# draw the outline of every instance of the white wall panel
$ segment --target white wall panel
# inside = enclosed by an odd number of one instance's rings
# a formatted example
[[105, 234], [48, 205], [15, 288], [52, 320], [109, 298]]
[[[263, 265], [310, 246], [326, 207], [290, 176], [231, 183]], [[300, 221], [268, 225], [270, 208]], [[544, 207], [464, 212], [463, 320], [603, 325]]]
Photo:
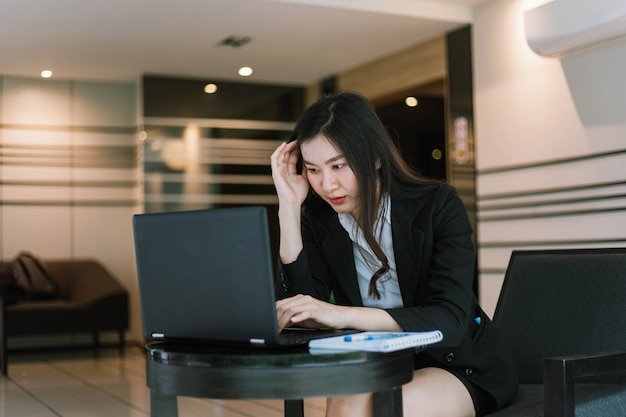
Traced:
[[69, 146], [71, 142], [71, 138], [70, 134], [66, 128], [51, 129], [44, 127], [40, 127], [24, 124], [26, 125], [8, 125], [3, 128], [3, 143], [7, 145], [38, 146], [44, 149], [55, 146]]
[[479, 298], [481, 301], [481, 306], [487, 315], [492, 318], [496, 308], [497, 301], [504, 279], [504, 274], [482, 274], [479, 289]]
[[133, 206], [131, 204], [134, 200], [134, 190], [127, 187], [92, 187], [86, 186], [84, 187], [76, 186], [72, 188], [72, 195], [73, 199], [86, 203], [89, 202], [98, 202], [106, 206], [108, 201], [110, 203], [115, 202], [120, 202], [120, 205]]
[[140, 208], [136, 132], [136, 87], [130, 84], [81, 82], [0, 77], [1, 84], [0, 145], [0, 258], [10, 259], [21, 250], [31, 251], [44, 259], [90, 257], [97, 258], [120, 279], [131, 295], [131, 322], [130, 340], [142, 341], [141, 335], [130, 217]]
[[72, 113], [70, 103], [70, 83], [66, 81], [61, 81], [34, 79], [8, 78], [6, 76], [3, 80], [3, 120], [4, 124], [59, 126], [68, 126], [71, 122]]
[[73, 213], [74, 229], [72, 238], [74, 243], [74, 257], [79, 258], [87, 257], [99, 259], [123, 285], [129, 291], [131, 315], [131, 340], [141, 341], [141, 322], [134, 255], [134, 240], [132, 232], [132, 215], [137, 211], [132, 207], [75, 207]]
[[524, 0], [498, 0], [475, 7], [473, 35], [475, 90], [475, 114], [477, 181], [477, 228], [481, 303], [489, 308], [494, 307], [511, 251], [562, 248], [626, 246], [626, 86], [622, 78], [626, 71], [626, 42], [619, 42], [562, 59], [540, 57], [531, 51], [526, 41], [522, 23], [523, 12], [528, 3]]
[[39, 256], [48, 257], [69, 258], [71, 254], [71, 231], [72, 225], [69, 207], [10, 206], [4, 205], [2, 216], [2, 237], [3, 259], [10, 259], [23, 250], [31, 252]]
[[[626, 158], [626, 148], [623, 152], [619, 148], [612, 154], [586, 154], [586, 160], [574, 160], [557, 163], [536, 166], [534, 161], [530, 162], [527, 166], [511, 165], [508, 170], [504, 165], [502, 170], [479, 170], [479, 175], [477, 179], [477, 187], [481, 196], [504, 193], [512, 193], [520, 191], [545, 190], [626, 180], [624, 162]], [[543, 161], [547, 163], [552, 159], [547, 158]], [[556, 163], [564, 160], [555, 160]]]
[[135, 168], [100, 168], [78, 167], [74, 167], [72, 173], [73, 171], [74, 178], [79, 179], [82, 181], [92, 181], [115, 182], [136, 182], [139, 174]]
[[74, 117], [73, 121], [76, 126], [121, 126], [126, 127], [136, 125], [136, 112], [135, 89], [134, 85], [130, 84], [122, 84], [100, 83], [81, 82], [75, 84], [73, 88], [73, 97]]
[[486, 222], [479, 220], [479, 234], [481, 243], [490, 244], [495, 242], [508, 243], [513, 246], [522, 245], [526, 242], [535, 242], [539, 244], [543, 241], [549, 242], [558, 241], [565, 243], [571, 241], [601, 239], [610, 240], [626, 238], [626, 218], [622, 210], [612, 212], [576, 216], [559, 216], [539, 218], [530, 218], [513, 220]]
[[35, 205], [39, 205], [49, 203], [56, 204], [61, 203], [67, 206], [71, 203], [72, 189], [67, 186], [39, 186], [35, 185], [26, 187], [22, 185], [4, 185], [3, 194], [3, 204], [9, 204], [13, 205], [17, 203], [24, 204], [30, 203]]
[[116, 128], [112, 126], [112, 132], [100, 131], [91, 131], [78, 129], [80, 133], [76, 135], [79, 139], [79, 144], [83, 146], [100, 146], [117, 147], [130, 148], [136, 146], [135, 133], [130, 131], [130, 127], [122, 128]]
[[3, 180], [9, 183], [13, 182], [22, 183], [29, 183], [54, 182], [67, 184], [70, 179], [70, 170], [66, 167], [61, 166], [61, 167], [22, 166], [12, 166], [2, 165], [0, 168]]

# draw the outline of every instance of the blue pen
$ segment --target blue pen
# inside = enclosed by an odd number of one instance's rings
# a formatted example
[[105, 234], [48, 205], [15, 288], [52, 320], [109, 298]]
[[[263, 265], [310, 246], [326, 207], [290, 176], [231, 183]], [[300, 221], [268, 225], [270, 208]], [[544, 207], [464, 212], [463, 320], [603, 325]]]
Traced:
[[364, 341], [379, 340], [383, 340], [396, 337], [400, 337], [406, 335], [403, 333], [397, 333], [396, 334], [392, 334], [370, 335], [363, 335], [345, 336], [344, 339], [345, 342], [355, 342]]

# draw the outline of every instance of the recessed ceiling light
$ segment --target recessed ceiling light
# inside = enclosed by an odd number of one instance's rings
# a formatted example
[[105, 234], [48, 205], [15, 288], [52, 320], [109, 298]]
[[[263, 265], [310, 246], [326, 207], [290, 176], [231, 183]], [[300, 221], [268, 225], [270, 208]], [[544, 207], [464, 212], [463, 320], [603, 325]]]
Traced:
[[41, 72], [41, 77], [44, 78], [48, 78], [52, 77], [52, 71], [50, 70], [45, 70]]
[[217, 85], [213, 83], [208, 83], [210, 84], [206, 84], [204, 88], [204, 92], [208, 94], [212, 94], [217, 92]]
[[245, 77], [252, 75], [253, 71], [254, 70], [250, 67], [245, 66], [240, 68], [239, 67], [238, 73], [240, 76]]
[[415, 107], [418, 105], [418, 101], [417, 98], [410, 96], [405, 99], [405, 104], [409, 107]]

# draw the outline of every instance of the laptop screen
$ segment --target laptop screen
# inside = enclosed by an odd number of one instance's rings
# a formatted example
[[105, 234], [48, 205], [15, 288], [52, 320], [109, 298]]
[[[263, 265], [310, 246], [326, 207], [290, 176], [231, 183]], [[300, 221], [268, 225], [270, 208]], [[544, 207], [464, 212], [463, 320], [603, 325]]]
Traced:
[[248, 343], [252, 339], [275, 343], [278, 338], [276, 318], [271, 252], [266, 209], [258, 206], [233, 208], [162, 213], [137, 214], [133, 216], [136, 258], [144, 336], [150, 339], [189, 339], [238, 342]]

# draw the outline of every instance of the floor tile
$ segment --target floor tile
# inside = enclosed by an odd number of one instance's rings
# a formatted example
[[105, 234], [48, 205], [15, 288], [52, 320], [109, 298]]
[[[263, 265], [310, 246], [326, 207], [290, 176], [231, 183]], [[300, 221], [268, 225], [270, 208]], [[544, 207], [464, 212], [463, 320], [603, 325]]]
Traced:
[[[146, 383], [144, 350], [130, 346], [120, 358], [117, 349], [102, 349], [98, 357], [89, 351], [60, 351], [18, 354], [11, 354], [9, 361], [9, 378], [0, 378], [0, 417], [150, 417], [150, 395]], [[284, 413], [283, 400], [218, 400], [178, 397], [179, 417], [282, 417]], [[305, 399], [305, 417], [325, 417], [325, 398]]]

